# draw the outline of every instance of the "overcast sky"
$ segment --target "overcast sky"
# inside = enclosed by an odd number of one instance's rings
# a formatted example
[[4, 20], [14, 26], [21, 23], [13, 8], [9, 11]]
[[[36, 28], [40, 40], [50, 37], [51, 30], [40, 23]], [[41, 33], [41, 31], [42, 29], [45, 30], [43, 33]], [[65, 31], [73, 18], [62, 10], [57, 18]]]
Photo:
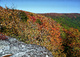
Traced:
[[22, 10], [23, 10], [35, 13], [80, 13], [80, 0], [0, 0], [0, 6], [5, 7], [5, 5], [9, 7], [10, 9], [11, 7], [12, 6], [17, 9]]

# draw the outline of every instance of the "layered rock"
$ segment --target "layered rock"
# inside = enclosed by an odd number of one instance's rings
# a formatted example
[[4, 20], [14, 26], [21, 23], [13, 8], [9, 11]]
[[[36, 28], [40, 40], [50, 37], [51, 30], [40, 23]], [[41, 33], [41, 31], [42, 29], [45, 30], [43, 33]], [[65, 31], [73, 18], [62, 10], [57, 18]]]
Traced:
[[18, 39], [13, 38], [9, 38], [9, 36], [7, 40], [0, 40], [0, 57], [10, 56], [11, 57], [53, 57], [51, 52], [50, 52], [44, 47], [38, 45], [30, 44], [26, 44], [22, 42], [17, 40]]

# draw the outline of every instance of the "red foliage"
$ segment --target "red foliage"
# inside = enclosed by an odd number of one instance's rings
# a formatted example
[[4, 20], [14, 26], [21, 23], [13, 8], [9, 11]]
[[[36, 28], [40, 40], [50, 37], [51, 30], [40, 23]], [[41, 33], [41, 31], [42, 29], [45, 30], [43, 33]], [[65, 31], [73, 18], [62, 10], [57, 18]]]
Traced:
[[0, 40], [4, 40], [8, 39], [6, 36], [0, 33]]
[[33, 20], [34, 23], [36, 20], [37, 19], [33, 16], [29, 17]]

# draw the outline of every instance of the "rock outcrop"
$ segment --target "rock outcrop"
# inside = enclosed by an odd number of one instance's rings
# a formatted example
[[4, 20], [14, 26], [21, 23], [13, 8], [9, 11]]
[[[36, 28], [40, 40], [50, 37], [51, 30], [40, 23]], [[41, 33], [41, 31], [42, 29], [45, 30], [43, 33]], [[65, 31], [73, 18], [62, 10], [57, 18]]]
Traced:
[[51, 52], [50, 52], [44, 47], [38, 45], [30, 44], [26, 44], [22, 42], [17, 40], [18, 39], [7, 37], [9, 39], [5, 40], [0, 40], [0, 57], [4, 57], [8, 56], [13, 57], [53, 57]]

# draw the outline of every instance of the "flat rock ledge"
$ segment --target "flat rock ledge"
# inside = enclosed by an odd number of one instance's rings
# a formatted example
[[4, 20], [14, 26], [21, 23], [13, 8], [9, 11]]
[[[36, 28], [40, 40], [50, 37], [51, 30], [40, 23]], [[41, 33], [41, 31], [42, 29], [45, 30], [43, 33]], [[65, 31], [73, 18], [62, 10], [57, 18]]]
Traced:
[[[26, 44], [22, 42], [17, 40], [18, 39], [13, 38], [9, 38], [9, 36], [7, 40], [0, 40], [0, 57], [6, 57], [4, 56], [14, 57], [53, 57], [51, 52], [44, 47], [38, 45], [30, 44]], [[11, 56], [9, 56], [9, 55], [10, 55]]]

